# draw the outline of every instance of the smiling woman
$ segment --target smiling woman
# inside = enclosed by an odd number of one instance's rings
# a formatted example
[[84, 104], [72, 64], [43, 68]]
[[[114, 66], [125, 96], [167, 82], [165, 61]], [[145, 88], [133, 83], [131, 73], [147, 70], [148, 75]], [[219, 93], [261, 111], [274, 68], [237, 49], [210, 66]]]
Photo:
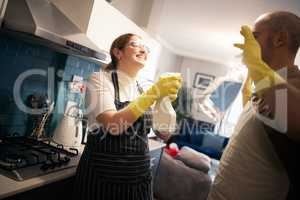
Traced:
[[87, 110], [89, 129], [90, 133], [88, 137], [86, 146], [80, 161], [77, 171], [75, 185], [75, 199], [84, 199], [137, 200], [152, 200], [152, 179], [150, 167], [150, 160], [147, 135], [150, 131], [152, 125], [150, 113], [150, 108], [153, 103], [160, 98], [167, 96], [172, 98], [176, 96], [181, 84], [181, 76], [170, 76], [160, 79], [146, 91], [144, 92], [136, 80], [137, 73], [143, 68], [147, 60], [149, 50], [144, 44], [141, 37], [130, 33], [119, 36], [112, 44], [110, 51], [112, 61], [104, 70], [94, 73], [90, 78], [87, 88], [87, 100], [88, 106]]

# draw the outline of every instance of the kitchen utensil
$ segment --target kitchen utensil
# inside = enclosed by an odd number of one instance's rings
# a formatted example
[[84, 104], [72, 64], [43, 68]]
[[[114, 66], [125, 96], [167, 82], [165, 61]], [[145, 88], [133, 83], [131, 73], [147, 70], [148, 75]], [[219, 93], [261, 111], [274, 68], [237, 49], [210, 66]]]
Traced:
[[44, 131], [45, 125], [48, 119], [54, 108], [54, 103], [53, 101], [47, 109], [49, 109], [43, 114], [41, 119], [38, 124], [34, 129], [32, 133], [32, 136], [34, 136], [38, 138], [40, 138], [44, 136], [45, 130]]
[[56, 128], [54, 132], [53, 139], [53, 141], [66, 147], [75, 148], [80, 146], [81, 145], [82, 137], [82, 110], [78, 109], [78, 106], [76, 102], [72, 101], [68, 101], [67, 104], [64, 115], [62, 119]]

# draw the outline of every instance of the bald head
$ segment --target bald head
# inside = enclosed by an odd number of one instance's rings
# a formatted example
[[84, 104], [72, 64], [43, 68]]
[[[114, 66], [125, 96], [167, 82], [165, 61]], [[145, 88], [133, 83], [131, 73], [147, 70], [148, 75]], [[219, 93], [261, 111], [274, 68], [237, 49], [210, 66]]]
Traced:
[[299, 48], [300, 44], [300, 18], [296, 15], [292, 13], [283, 11], [277, 11], [275, 12], [267, 13], [260, 16], [256, 21], [256, 23], [265, 23], [270, 29], [274, 33], [283, 31], [287, 33], [289, 38], [289, 49], [291, 53], [296, 54]]

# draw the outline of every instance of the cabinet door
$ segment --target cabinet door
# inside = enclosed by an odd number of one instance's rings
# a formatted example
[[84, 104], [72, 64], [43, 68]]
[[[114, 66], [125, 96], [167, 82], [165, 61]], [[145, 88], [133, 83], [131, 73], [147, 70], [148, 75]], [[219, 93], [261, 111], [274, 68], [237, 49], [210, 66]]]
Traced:
[[73, 185], [75, 177], [71, 177], [66, 179], [59, 181], [37, 188], [18, 194], [4, 199], [2, 200], [40, 200], [38, 199], [45, 200], [56, 200], [63, 199], [67, 200], [72, 198]]

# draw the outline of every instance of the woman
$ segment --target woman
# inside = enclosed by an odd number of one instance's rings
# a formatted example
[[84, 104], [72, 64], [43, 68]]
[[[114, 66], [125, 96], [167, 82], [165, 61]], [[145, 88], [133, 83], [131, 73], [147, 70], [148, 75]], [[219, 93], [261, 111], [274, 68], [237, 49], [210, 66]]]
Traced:
[[174, 100], [181, 85], [181, 76], [170, 76], [161, 78], [144, 93], [136, 81], [136, 76], [139, 70], [142, 69], [147, 59], [148, 50], [139, 36], [132, 34], [126, 34], [119, 37], [113, 42], [110, 50], [110, 54], [112, 59], [111, 63], [102, 71], [92, 74], [88, 86], [89, 90], [87, 100], [89, 103], [90, 111], [88, 115], [90, 132], [87, 143], [79, 164], [77, 171], [75, 185], [75, 198], [81, 199], [116, 200], [152, 200], [150, 161], [147, 134], [149, 133], [151, 125], [150, 115], [146, 112], [156, 100], [162, 97], [167, 96]]

